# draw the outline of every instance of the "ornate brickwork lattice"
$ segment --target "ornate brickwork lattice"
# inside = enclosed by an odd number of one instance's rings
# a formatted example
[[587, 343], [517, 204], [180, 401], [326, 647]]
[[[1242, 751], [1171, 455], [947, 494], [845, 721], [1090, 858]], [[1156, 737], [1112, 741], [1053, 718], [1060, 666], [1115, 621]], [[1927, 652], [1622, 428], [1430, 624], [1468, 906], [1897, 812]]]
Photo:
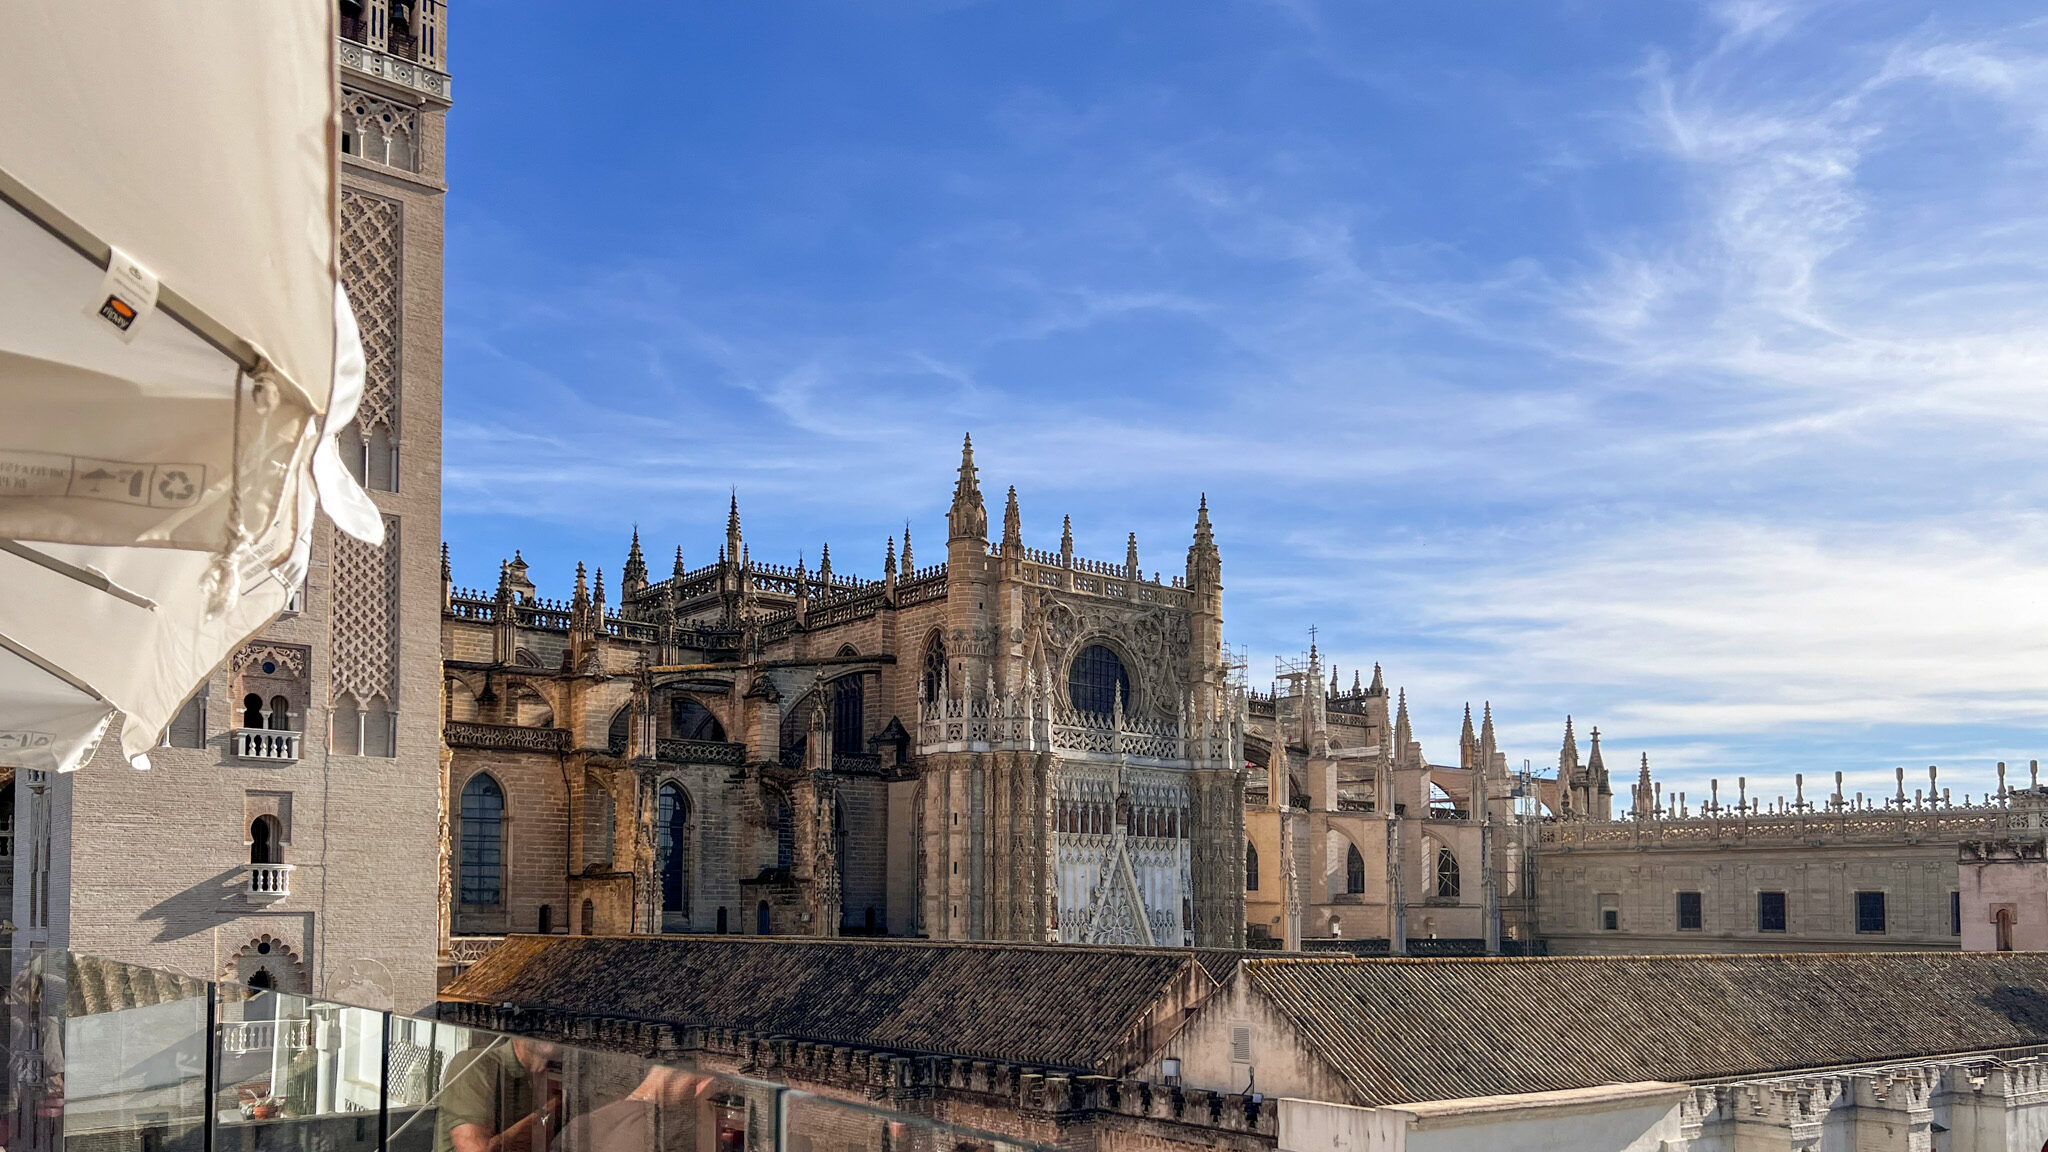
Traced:
[[387, 516], [385, 524], [386, 542], [378, 548], [336, 531], [333, 560], [334, 602], [331, 618], [332, 696], [336, 701], [347, 695], [361, 701], [396, 698], [397, 647], [399, 632], [398, 596], [400, 551], [398, 519]]
[[366, 361], [366, 381], [356, 423], [366, 432], [380, 424], [395, 429], [400, 361], [401, 209], [395, 201], [343, 188], [340, 197], [340, 244], [343, 282], [360, 326]]

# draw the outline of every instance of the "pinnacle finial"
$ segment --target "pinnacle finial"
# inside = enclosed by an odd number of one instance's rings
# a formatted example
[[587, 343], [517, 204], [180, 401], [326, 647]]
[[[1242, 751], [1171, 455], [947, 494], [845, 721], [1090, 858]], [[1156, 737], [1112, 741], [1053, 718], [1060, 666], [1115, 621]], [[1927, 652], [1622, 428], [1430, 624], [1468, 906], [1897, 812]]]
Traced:
[[1135, 531], [1128, 535], [1126, 567], [1129, 571], [1135, 573], [1139, 567], [1139, 554]]
[[888, 539], [885, 557], [885, 574], [891, 577], [895, 576], [897, 571], [897, 561], [895, 547], [895, 539], [893, 535]]
[[987, 540], [987, 516], [979, 487], [970, 434], [964, 438], [960, 469], [952, 504], [948, 514], [948, 527], [952, 539], [969, 538]]
[[682, 547], [678, 545], [675, 551], [675, 557], [673, 571], [674, 576], [681, 577], [686, 572]]
[[442, 575], [444, 582], [452, 577], [449, 545], [444, 541], [441, 545], [440, 551]]
[[1061, 545], [1063, 553], [1071, 553], [1073, 548], [1073, 540], [1070, 515], [1063, 515], [1063, 523]]
[[907, 519], [903, 536], [902, 569], [906, 576], [914, 573], [914, 563], [912, 550], [911, 529], [910, 523]]
[[1021, 548], [1021, 518], [1016, 490], [1013, 484], [1008, 489], [1004, 519], [1004, 528], [1003, 543], [1006, 551], [1015, 548]]

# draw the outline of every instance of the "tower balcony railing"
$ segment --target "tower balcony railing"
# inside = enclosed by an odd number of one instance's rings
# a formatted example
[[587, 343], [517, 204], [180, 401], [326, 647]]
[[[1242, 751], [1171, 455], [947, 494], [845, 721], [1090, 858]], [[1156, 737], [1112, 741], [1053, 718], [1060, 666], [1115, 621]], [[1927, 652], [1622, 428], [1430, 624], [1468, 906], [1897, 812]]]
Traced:
[[237, 759], [270, 762], [295, 762], [301, 758], [303, 733], [286, 730], [237, 728], [231, 731], [231, 745], [234, 755]]
[[289, 878], [295, 866], [287, 864], [251, 863], [244, 866], [246, 879], [246, 897], [250, 903], [267, 904], [283, 900], [289, 896]]

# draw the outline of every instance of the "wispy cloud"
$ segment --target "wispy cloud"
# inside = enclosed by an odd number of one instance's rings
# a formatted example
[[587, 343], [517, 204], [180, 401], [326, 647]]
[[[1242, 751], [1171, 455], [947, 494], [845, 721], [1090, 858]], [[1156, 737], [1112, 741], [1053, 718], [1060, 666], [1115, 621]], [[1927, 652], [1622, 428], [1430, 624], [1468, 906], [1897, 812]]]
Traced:
[[[1834, 771], [1876, 787], [1892, 761], [2021, 759], [2048, 719], [2036, 653], [2048, 635], [2043, 383], [2048, 363], [2048, 28], [2018, 7], [1965, 12], [1748, 1], [1588, 14], [1520, 8], [1498, 38], [1440, 20], [1301, 2], [1208, 17], [1132, 41], [1083, 4], [1018, 15], [994, 6], [839, 23], [807, 67], [842, 103], [786, 118], [771, 88], [719, 87], [741, 113], [677, 127], [679, 168], [651, 155], [603, 191], [625, 226], [559, 245], [538, 221], [492, 222], [457, 173], [450, 331], [449, 534], [481, 567], [516, 545], [565, 571], [572, 557], [613, 546], [629, 520], [707, 548], [728, 485], [739, 483], [756, 552], [809, 550], [827, 531], [873, 552], [910, 517], [934, 540], [960, 432], [973, 430], [992, 485], [1018, 484], [1028, 535], [1046, 543], [1069, 511], [1086, 548], [1110, 555], [1137, 529], [1150, 568], [1178, 562], [1194, 492], [1208, 490], [1224, 546], [1230, 635], [1264, 663], [1303, 644], [1310, 623], [1345, 668], [1380, 660], [1409, 689], [1428, 747], [1448, 754], [1462, 701], [1491, 699], [1517, 757], [1552, 758], [1563, 712], [1601, 723], [1613, 749], [1648, 750], [1677, 787], [1710, 775]], [[926, 34], [989, 47], [985, 57], [901, 49]], [[570, 87], [521, 101], [528, 120], [552, 104], [592, 98]]]

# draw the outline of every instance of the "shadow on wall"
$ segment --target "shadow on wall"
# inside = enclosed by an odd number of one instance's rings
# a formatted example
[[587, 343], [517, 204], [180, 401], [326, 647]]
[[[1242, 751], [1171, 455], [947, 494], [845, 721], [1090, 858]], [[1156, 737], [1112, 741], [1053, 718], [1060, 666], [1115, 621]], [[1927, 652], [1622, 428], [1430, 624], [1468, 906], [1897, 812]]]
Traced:
[[211, 930], [221, 924], [224, 917], [243, 916], [259, 909], [248, 900], [249, 884], [248, 875], [244, 868], [237, 866], [169, 897], [146, 909], [138, 918], [144, 922], [157, 922], [157, 932], [152, 942], [168, 942]]

